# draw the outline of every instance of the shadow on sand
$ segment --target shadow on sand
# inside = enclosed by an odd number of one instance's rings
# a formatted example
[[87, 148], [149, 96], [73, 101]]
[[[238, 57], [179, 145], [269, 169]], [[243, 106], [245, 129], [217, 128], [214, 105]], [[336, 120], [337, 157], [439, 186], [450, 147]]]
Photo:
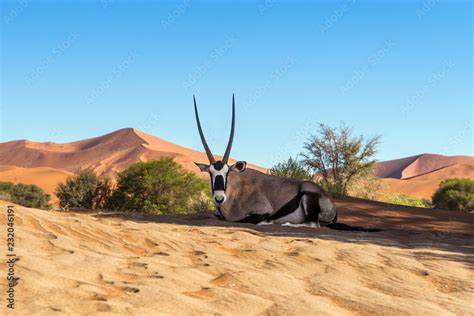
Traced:
[[[134, 213], [100, 213], [92, 215], [99, 217], [114, 217], [137, 222], [157, 223], [206, 227], [238, 228], [259, 236], [276, 236], [302, 238], [314, 238], [358, 244], [368, 244], [417, 250], [416, 255], [421, 259], [429, 259], [434, 257], [462, 262], [474, 267], [474, 214], [461, 213], [442, 210], [407, 207], [350, 198], [352, 199], [337, 200], [339, 227], [334, 228], [322, 227], [318, 229], [307, 227], [287, 227], [279, 225], [260, 226], [246, 223], [237, 223], [222, 221], [216, 218], [210, 213], [200, 213], [184, 215], [165, 215], [157, 216]], [[430, 251], [430, 250], [440, 250], [444, 253]]]

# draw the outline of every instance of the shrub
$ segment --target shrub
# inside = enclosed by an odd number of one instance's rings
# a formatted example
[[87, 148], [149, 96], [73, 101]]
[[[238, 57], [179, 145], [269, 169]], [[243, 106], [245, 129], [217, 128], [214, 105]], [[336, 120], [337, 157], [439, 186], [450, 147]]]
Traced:
[[294, 179], [303, 180], [312, 180], [313, 176], [307, 167], [306, 167], [296, 159], [290, 157], [287, 161], [277, 164], [270, 169], [270, 174], [277, 176]]
[[306, 151], [303, 155], [305, 164], [316, 174], [318, 179], [322, 186], [336, 196], [344, 196], [348, 194], [348, 190], [351, 184], [361, 175], [373, 168], [375, 161], [373, 158], [377, 152], [380, 137], [376, 136], [366, 140], [363, 136], [356, 137], [352, 136], [352, 130], [343, 123], [338, 127], [329, 127], [323, 124], [319, 124], [318, 134], [309, 138], [304, 147]]
[[431, 206], [431, 202], [426, 199], [421, 198], [413, 196], [411, 196], [400, 194], [390, 194], [385, 197], [385, 202], [400, 205], [417, 207], [426, 208], [430, 208]]
[[59, 200], [60, 207], [64, 209], [69, 208], [97, 209], [101, 209], [107, 206], [108, 200], [112, 194], [112, 184], [110, 180], [111, 179], [98, 177], [92, 170], [86, 169], [76, 171], [74, 175], [66, 179], [65, 183], [60, 183], [57, 185], [55, 193]]
[[10, 193], [12, 188], [13, 188], [14, 184], [10, 182], [0, 182], [0, 199], [8, 201], [11, 199]]
[[376, 175], [373, 168], [361, 173], [354, 178], [349, 185], [347, 189], [347, 195], [354, 197], [371, 200], [377, 200], [381, 198], [386, 190], [386, 188], [384, 184]]
[[9, 193], [12, 188], [15, 185], [11, 182], [0, 182], [0, 193]]
[[47, 194], [39, 187], [35, 185], [29, 185], [20, 183], [12, 186], [9, 193], [10, 195], [10, 201], [17, 204], [27, 207], [45, 209], [50, 209], [51, 207], [50, 202], [51, 198], [49, 194]]
[[130, 166], [125, 170], [118, 174], [117, 187], [112, 196], [111, 204], [114, 209], [125, 211], [133, 211], [151, 214], [187, 213], [194, 212], [197, 208], [204, 209], [209, 209], [210, 205], [209, 190], [208, 182], [198, 177], [193, 173], [185, 170], [171, 158], [162, 158], [159, 160], [154, 160], [146, 162], [139, 162]]
[[432, 198], [433, 205], [437, 208], [452, 210], [457, 210], [467, 212], [474, 212], [474, 180], [466, 178], [453, 178], [451, 179], [447, 179], [442, 182]]

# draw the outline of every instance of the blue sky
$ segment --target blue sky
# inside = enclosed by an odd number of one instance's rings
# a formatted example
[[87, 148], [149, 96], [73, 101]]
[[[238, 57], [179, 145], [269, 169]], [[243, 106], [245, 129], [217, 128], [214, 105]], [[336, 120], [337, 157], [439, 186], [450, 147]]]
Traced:
[[427, 152], [432, 153], [473, 155], [473, 130], [472, 73], [473, 9], [470, 1], [275, 1], [271, 0], [228, 2], [187, 0], [171, 2], [105, 0], [93, 1], [54, 1], [23, 0], [1, 2], [1, 95], [0, 142], [18, 139], [65, 142], [98, 136], [125, 127], [133, 127], [181, 145], [202, 150], [192, 112], [192, 95], [196, 94], [204, 130], [213, 151], [221, 154], [225, 149], [229, 130], [231, 97], [235, 92], [237, 109], [236, 133], [232, 156], [266, 166], [298, 154], [308, 136], [315, 133], [318, 122], [336, 126], [342, 120], [358, 134], [383, 136], [378, 159], [385, 160]]

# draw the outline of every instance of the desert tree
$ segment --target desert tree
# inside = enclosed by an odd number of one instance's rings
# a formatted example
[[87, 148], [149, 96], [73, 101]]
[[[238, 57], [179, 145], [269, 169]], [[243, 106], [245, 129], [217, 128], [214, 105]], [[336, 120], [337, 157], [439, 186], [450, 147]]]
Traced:
[[314, 172], [317, 180], [328, 190], [336, 196], [346, 196], [350, 186], [355, 181], [365, 174], [372, 172], [375, 162], [374, 156], [377, 152], [377, 148], [380, 142], [380, 136], [376, 136], [366, 139], [362, 136], [353, 136], [352, 129], [343, 123], [336, 127], [331, 127], [324, 124], [319, 124], [317, 134], [310, 137], [304, 146], [305, 151], [302, 155], [304, 158], [303, 162]]
[[312, 180], [313, 176], [308, 167], [300, 162], [297, 157], [295, 158], [290, 157], [287, 161], [281, 162], [273, 166], [268, 172], [272, 175], [283, 177], [300, 180]]

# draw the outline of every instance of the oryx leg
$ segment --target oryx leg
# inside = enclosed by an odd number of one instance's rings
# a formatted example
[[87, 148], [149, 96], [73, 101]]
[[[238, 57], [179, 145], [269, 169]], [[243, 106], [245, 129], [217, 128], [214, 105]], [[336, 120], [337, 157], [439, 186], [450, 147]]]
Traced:
[[260, 226], [272, 225], [275, 223], [271, 220], [264, 220], [256, 224]]
[[316, 228], [320, 228], [320, 227], [319, 223], [314, 222], [310, 222], [306, 223], [296, 224], [288, 222], [284, 222], [286, 223], [282, 223], [281, 226], [292, 227], [305, 227]]
[[316, 227], [318, 228], [320, 227], [319, 218], [320, 211], [319, 198], [319, 194], [310, 192], [307, 192], [302, 196], [301, 203], [305, 216], [305, 221], [306, 223], [315, 224], [315, 225], [311, 227]]

